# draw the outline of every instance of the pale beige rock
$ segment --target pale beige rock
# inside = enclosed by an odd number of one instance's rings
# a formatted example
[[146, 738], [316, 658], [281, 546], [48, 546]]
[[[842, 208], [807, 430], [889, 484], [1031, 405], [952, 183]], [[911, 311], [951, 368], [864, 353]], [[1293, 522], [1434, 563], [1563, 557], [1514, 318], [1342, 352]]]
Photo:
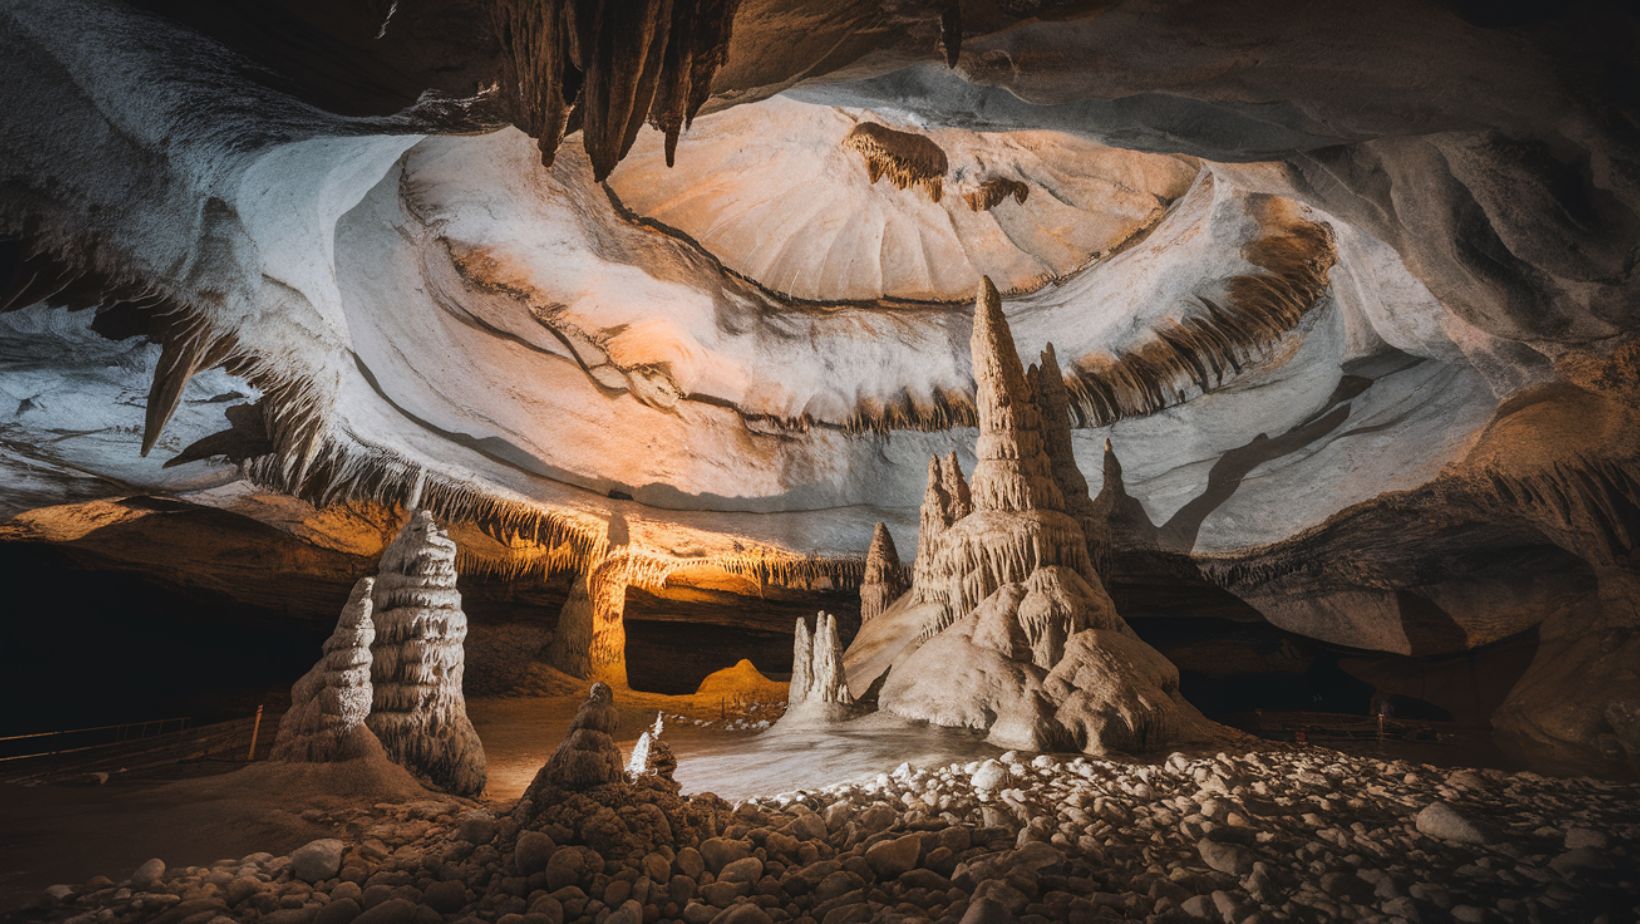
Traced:
[[861, 589], [861, 610], [860, 617], [862, 624], [868, 622], [886, 610], [906, 589], [903, 572], [893, 540], [885, 524], [880, 521], [875, 526], [872, 540], [868, 551]]
[[382, 753], [381, 744], [365, 724], [371, 709], [372, 694], [370, 645], [376, 634], [371, 617], [374, 577], [363, 577], [356, 582], [331, 636], [325, 641], [320, 661], [292, 686], [291, 707], [281, 718], [270, 759], [294, 762], [333, 762]]
[[483, 748], [467, 715], [462, 687], [467, 621], [456, 585], [455, 544], [426, 511], [415, 511], [383, 556], [372, 594], [376, 635], [372, 649], [373, 706], [367, 721], [393, 760], [438, 787], [459, 795], [477, 796], [486, 784], [486, 763]]

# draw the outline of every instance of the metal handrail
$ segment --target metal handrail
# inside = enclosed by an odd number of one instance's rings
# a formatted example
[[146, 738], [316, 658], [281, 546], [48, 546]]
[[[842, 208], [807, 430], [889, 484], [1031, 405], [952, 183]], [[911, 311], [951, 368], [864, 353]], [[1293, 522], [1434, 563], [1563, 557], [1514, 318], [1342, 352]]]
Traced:
[[164, 718], [63, 730], [45, 731], [6, 736], [0, 736], [0, 743], [44, 737], [69, 735], [88, 732], [124, 729], [136, 726], [158, 725], [162, 730], [169, 722], [178, 722], [184, 725], [191, 720], [191, 716]]

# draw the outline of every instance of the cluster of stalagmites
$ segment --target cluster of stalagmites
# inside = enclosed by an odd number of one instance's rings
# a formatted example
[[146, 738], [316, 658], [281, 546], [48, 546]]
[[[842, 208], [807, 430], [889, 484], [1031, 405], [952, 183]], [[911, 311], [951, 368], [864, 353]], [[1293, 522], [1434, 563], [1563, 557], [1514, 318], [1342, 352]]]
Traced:
[[389, 758], [436, 787], [458, 795], [477, 796], [487, 782], [484, 752], [466, 713], [462, 684], [467, 623], [456, 586], [455, 545], [426, 511], [416, 511], [383, 555], [378, 575], [358, 581], [318, 664], [292, 688], [292, 707], [282, 719], [273, 752], [274, 760], [332, 762], [385, 753]]
[[1095, 753], [1149, 748], [1205, 731], [1209, 723], [1179, 695], [1177, 669], [1134, 635], [1118, 615], [1093, 565], [1089, 537], [1103, 535], [1095, 507], [1071, 453], [1068, 409], [1062, 378], [1051, 346], [1028, 372], [1021, 365], [995, 289], [986, 278], [979, 288], [971, 344], [980, 430], [971, 484], [965, 483], [955, 457], [931, 460], [912, 590], [900, 604], [926, 612], [919, 645], [894, 663], [879, 693], [879, 705], [888, 712], [937, 724], [986, 730], [993, 743], [1039, 750], [1073, 748]]
[[515, 124], [538, 141], [544, 163], [550, 166], [564, 137], [579, 128], [597, 180], [603, 181], [630, 149], [645, 119], [664, 133], [667, 165], [673, 164], [678, 137], [709, 97], [712, 78], [725, 61], [738, 0], [493, 0], [493, 21], [502, 52], [499, 84]]
[[822, 611], [817, 615], [812, 636], [805, 619], [799, 617], [795, 623], [793, 665], [788, 691], [788, 715], [804, 714], [818, 710], [830, 713], [853, 704], [853, 698], [847, 685], [842, 662], [843, 654], [835, 616]]
[[861, 154], [865, 162], [871, 183], [885, 177], [898, 188], [905, 189], [915, 186], [922, 188], [932, 201], [939, 202], [943, 194], [943, 178], [948, 169], [948, 157], [938, 144], [923, 136], [891, 129], [878, 123], [866, 121], [855, 126], [843, 141], [844, 146]]

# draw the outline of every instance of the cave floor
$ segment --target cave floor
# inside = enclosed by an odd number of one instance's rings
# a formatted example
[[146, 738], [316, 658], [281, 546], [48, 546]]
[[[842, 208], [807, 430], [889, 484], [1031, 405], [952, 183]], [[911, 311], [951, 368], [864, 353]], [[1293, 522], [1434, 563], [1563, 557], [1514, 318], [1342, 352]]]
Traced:
[[[478, 803], [429, 793], [365, 763], [295, 766], [265, 762], [215, 775], [167, 781], [116, 778], [104, 786], [0, 787], [0, 913], [34, 903], [18, 920], [59, 920], [112, 910], [96, 920], [141, 921], [173, 908], [219, 908], [235, 919], [312, 920], [332, 903], [403, 901], [410, 912], [450, 899], [445, 921], [477, 911], [482, 921], [551, 904], [565, 920], [595, 920], [636, 893], [615, 881], [629, 872], [651, 897], [637, 915], [706, 920], [746, 902], [777, 898], [774, 920], [822, 917], [853, 895], [857, 914], [958, 921], [973, 904], [1026, 921], [1224, 916], [1239, 921], [1260, 908], [1280, 919], [1372, 918], [1519, 920], [1589, 919], [1605, 910], [1628, 914], [1640, 879], [1640, 789], [1631, 784], [1460, 769], [1248, 740], [1227, 752], [1118, 761], [1002, 755], [972, 735], [906, 725], [876, 714], [848, 722], [747, 731], [718, 719], [719, 704], [628, 691], [619, 695], [623, 752], [659, 709], [665, 713], [683, 791], [747, 801], [741, 809], [718, 808], [719, 839], [755, 845], [764, 878], [753, 895], [692, 870], [681, 848], [667, 878], [651, 879], [647, 860], [624, 874], [612, 854], [609, 872], [567, 889], [509, 876], [519, 830], [508, 819], [516, 800], [563, 735], [581, 696], [473, 699], [468, 708], [488, 752], [491, 786]], [[310, 884], [293, 878], [290, 853], [323, 836], [343, 843], [342, 875]], [[889, 842], [921, 845], [903, 876], [887, 872], [888, 852], [868, 849]], [[142, 890], [125, 881], [150, 856], [166, 860], [166, 877]], [[476, 812], [502, 822], [475, 851], [466, 821]], [[53, 883], [78, 883], [48, 902], [38, 898]], [[670, 899], [651, 880], [694, 897]], [[837, 881], [822, 890], [809, 876]], [[452, 875], [468, 887], [445, 889]], [[802, 821], [811, 810], [826, 824]]]

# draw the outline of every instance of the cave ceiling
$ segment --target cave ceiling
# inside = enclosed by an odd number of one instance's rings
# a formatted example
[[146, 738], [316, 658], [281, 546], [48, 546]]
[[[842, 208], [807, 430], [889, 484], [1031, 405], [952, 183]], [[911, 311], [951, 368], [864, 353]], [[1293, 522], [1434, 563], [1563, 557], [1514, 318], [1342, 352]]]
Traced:
[[[1023, 357], [1052, 344], [1067, 375], [1076, 459], [1092, 486], [1127, 498], [1114, 545], [1182, 560], [1280, 625], [1346, 644], [1410, 652], [1430, 608], [1458, 626], [1459, 648], [1533, 625], [1571, 583], [1627, 584], [1635, 568], [1636, 264], [1640, 193], [1634, 114], [1636, 24], [1616, 8], [1452, 3], [846, 2], [576, 3], [582, 32], [571, 42], [557, 2], [215, 3], [16, 0], [0, 10], [0, 72], [8, 89], [0, 142], [0, 236], [5, 239], [0, 503], [15, 535], [78, 535], [65, 506], [117, 495], [162, 494], [250, 515], [326, 547], [350, 548], [388, 530], [368, 510], [418, 498], [459, 529], [466, 563], [514, 573], [569, 567], [597, 548], [625, 544], [666, 568], [787, 566], [808, 577], [854, 575], [877, 520], [912, 549], [928, 457], [955, 452], [971, 467], [974, 387], [966, 346], [976, 283], [995, 281]], [[1548, 549], [1577, 564], [1553, 575], [1500, 573], [1497, 563]]]

